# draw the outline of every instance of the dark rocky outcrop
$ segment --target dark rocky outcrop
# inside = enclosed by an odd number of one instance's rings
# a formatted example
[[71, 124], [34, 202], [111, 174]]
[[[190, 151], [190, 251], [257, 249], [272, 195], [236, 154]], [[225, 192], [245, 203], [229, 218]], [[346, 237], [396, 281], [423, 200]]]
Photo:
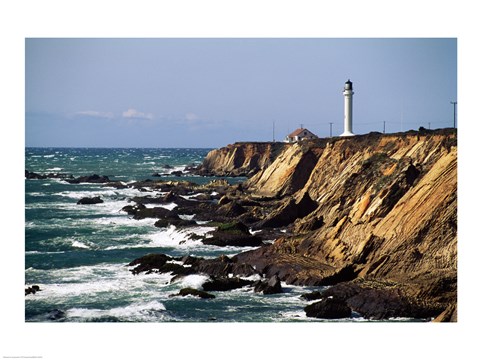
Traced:
[[253, 284], [254, 288], [254, 292], [258, 293], [262, 293], [265, 295], [281, 293], [283, 292], [281, 285], [280, 279], [276, 275], [266, 281], [258, 281]]
[[77, 205], [86, 205], [103, 203], [104, 202], [101, 198], [97, 196], [98, 197], [84, 197], [77, 201]]
[[[354, 311], [365, 318], [375, 320], [382, 320], [399, 317], [406, 317], [422, 319], [427, 319], [440, 312], [436, 307], [425, 306], [425, 304], [418, 304], [409, 300], [405, 293], [393, 284], [378, 282], [372, 282], [358, 281], [356, 282], [346, 282], [335, 285], [321, 292], [313, 293], [308, 296], [301, 296], [309, 300], [320, 299], [324, 300], [333, 299], [346, 305], [350, 310]], [[315, 316], [307, 313], [307, 316]]]
[[207, 292], [191, 288], [185, 288], [180, 290], [178, 294], [172, 295], [170, 296], [182, 296], [184, 297], [189, 295], [199, 297], [203, 299], [214, 299], [215, 295], [207, 293]]
[[129, 263], [128, 266], [136, 266], [130, 271], [134, 274], [138, 274], [141, 272], [147, 272], [155, 269], [159, 270], [169, 261], [174, 260], [170, 256], [163, 254], [149, 254], [142, 257], [136, 259]]
[[190, 256], [186, 256], [179, 258], [173, 258], [167, 255], [159, 253], [160, 254], [149, 254], [136, 259], [129, 263], [128, 266], [135, 266], [130, 271], [134, 274], [138, 274], [142, 272], [149, 273], [155, 272], [164, 273], [170, 272], [174, 277], [172, 282], [185, 275], [196, 274], [201, 274], [210, 276], [214, 278], [228, 278], [231, 274], [236, 277], [241, 276], [249, 276], [259, 274], [253, 267], [247, 264], [238, 263], [227, 256], [223, 255], [217, 258], [211, 259], [206, 259]]
[[211, 233], [212, 236], [201, 241], [206, 245], [227, 246], [259, 246], [263, 244], [262, 239], [256, 236], [251, 235], [248, 228], [242, 222], [235, 222], [223, 224], [219, 226], [215, 231]]
[[146, 218], [171, 219], [176, 220], [180, 219], [176, 211], [172, 211], [162, 207], [158, 207], [148, 208], [142, 204], [138, 204], [136, 205], [128, 205], [122, 208], [122, 210], [133, 216], [134, 219], [138, 220]]
[[424, 308], [418, 308], [409, 302], [403, 294], [397, 289], [362, 289], [357, 294], [347, 299], [347, 303], [350, 308], [360, 314], [364, 317], [370, 319], [379, 320], [400, 317], [427, 318], [434, 315]]
[[102, 176], [95, 174], [87, 176], [81, 176], [77, 178], [71, 179], [64, 179], [69, 183], [73, 184], [86, 183], [107, 183], [111, 182], [108, 176]]
[[303, 299], [309, 301], [321, 299], [323, 297], [321, 293], [318, 291], [314, 291], [310, 293], [302, 294], [300, 297]]
[[47, 319], [52, 321], [59, 320], [65, 318], [66, 314], [65, 311], [57, 309], [54, 309], [47, 314]]
[[352, 313], [351, 309], [349, 307], [344, 300], [336, 299], [332, 297], [328, 297], [305, 307], [304, 309], [306, 313], [307, 317], [313, 317], [327, 319], [335, 319], [350, 318]]
[[45, 179], [48, 177], [45, 175], [40, 174], [33, 172], [31, 172], [27, 170], [25, 170], [25, 178], [28, 179]]
[[248, 285], [252, 285], [253, 281], [241, 279], [242, 278], [234, 277], [230, 278], [226, 277], [212, 277], [211, 279], [202, 285], [204, 291], [227, 291], [243, 287]]
[[30, 294], [34, 294], [39, 291], [41, 291], [40, 287], [37, 285], [33, 285], [25, 289], [25, 296]]
[[256, 236], [239, 234], [226, 233], [219, 235], [217, 234], [212, 237], [208, 238], [202, 240], [202, 243], [206, 245], [213, 245], [223, 247], [227, 246], [248, 247], [254, 247], [262, 245], [262, 239]]
[[154, 226], [161, 228], [165, 228], [173, 225], [174, 226], [178, 228], [182, 228], [186, 227], [195, 226], [197, 225], [196, 221], [192, 220], [185, 220], [178, 217], [176, 218], [172, 216], [172, 217], [161, 219], [155, 222]]

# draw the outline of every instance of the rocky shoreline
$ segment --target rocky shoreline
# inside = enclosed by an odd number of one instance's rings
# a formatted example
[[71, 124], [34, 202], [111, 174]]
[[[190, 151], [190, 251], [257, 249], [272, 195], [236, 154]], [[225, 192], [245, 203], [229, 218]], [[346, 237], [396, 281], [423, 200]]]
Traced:
[[[112, 181], [107, 177], [95, 175], [80, 178], [64, 175], [40, 175], [26, 171], [26, 178], [59, 177], [68, 182], [90, 182], [116, 188], [132, 187], [141, 191], [143, 195], [130, 198], [131, 204], [121, 209], [135, 219], [156, 218], [155, 226], [161, 228], [199, 226], [199, 222], [216, 230], [193, 239], [206, 245], [257, 247], [230, 257], [224, 255], [212, 260], [187, 256], [173, 258], [164, 254], [147, 254], [126, 264], [136, 276], [149, 272], [170, 273], [173, 281], [190, 274], [202, 274], [210, 277], [201, 290], [183, 289], [177, 296], [196, 295], [201, 302], [215, 297], [214, 292], [250, 286], [261, 296], [282, 292], [281, 282], [295, 285], [328, 287], [321, 293], [304, 293], [306, 316], [329, 319], [350, 318], [354, 312], [367, 319], [384, 320], [400, 317], [441, 321], [456, 321], [457, 287], [456, 169], [457, 151], [455, 130], [422, 130], [388, 135], [373, 133], [349, 139], [325, 139], [297, 144], [243, 143], [211, 151], [200, 168], [188, 170], [200, 175], [231, 176], [248, 176], [248, 181], [232, 185], [221, 179], [202, 185], [184, 181], [148, 180], [128, 184]], [[94, 206], [102, 200], [95, 198], [78, 202]], [[163, 206], [172, 203], [178, 205], [170, 211]], [[152, 191], [162, 191], [162, 196], [152, 195]]]

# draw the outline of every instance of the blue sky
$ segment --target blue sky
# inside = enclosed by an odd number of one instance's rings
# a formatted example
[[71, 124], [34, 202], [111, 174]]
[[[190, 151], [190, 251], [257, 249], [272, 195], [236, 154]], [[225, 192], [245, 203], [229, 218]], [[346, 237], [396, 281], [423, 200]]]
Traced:
[[302, 124], [321, 137], [329, 136], [331, 121], [334, 136], [343, 132], [343, 83], [351, 78], [355, 93], [353, 100], [353, 131], [359, 134], [383, 130], [384, 122], [388, 133], [422, 127], [453, 127], [453, 107], [450, 102], [457, 100], [457, 41], [453, 38], [368, 39], [316, 38], [211, 38], [199, 39], [175, 38], [127, 39], [27, 38], [25, 44], [25, 108], [25, 146], [121, 147], [219, 147], [238, 141], [270, 141], [273, 137], [273, 125], [275, 121], [275, 138], [279, 141]]

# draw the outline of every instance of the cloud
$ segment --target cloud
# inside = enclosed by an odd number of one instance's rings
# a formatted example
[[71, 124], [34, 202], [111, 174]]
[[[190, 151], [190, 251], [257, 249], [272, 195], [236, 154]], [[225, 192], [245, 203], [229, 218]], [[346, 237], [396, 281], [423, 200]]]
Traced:
[[185, 115], [185, 120], [189, 122], [194, 122], [198, 120], [199, 118], [197, 114], [190, 112], [186, 114]]
[[122, 115], [124, 118], [135, 119], [144, 119], [153, 120], [154, 116], [152, 113], [146, 113], [135, 110], [137, 109], [130, 108], [129, 109], [123, 112]]
[[87, 111], [83, 111], [77, 112], [74, 114], [77, 116], [84, 116], [100, 118], [108, 119], [112, 119], [114, 118], [114, 114], [111, 112], [104, 112], [88, 110]]

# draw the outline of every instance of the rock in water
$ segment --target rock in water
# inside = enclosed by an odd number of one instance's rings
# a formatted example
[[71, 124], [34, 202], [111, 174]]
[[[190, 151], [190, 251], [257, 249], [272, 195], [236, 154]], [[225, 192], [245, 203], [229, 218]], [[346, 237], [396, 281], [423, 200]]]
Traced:
[[41, 291], [40, 287], [37, 285], [32, 285], [32, 286], [25, 289], [25, 296], [30, 294], [34, 294], [39, 291]]
[[283, 292], [280, 280], [277, 275], [272, 276], [268, 281], [259, 281], [254, 284], [254, 291], [257, 293], [261, 292], [265, 295], [281, 293]]
[[96, 174], [92, 174], [94, 175], [86, 176], [82, 176], [77, 178], [71, 179], [64, 179], [69, 183], [73, 184], [86, 183], [106, 183], [110, 182], [110, 180], [108, 176], [100, 176]]
[[99, 197], [84, 197], [77, 202], [77, 205], [86, 205], [102, 203], [105, 202]]
[[204, 291], [226, 291], [235, 289], [250, 285], [254, 282], [253, 281], [245, 280], [239, 278], [235, 278], [219, 277], [220, 278], [215, 278], [206, 283], [202, 285]]
[[181, 289], [179, 293], [171, 296], [185, 296], [190, 295], [199, 297], [203, 299], [211, 299], [215, 298], [215, 296], [204, 291], [199, 290], [191, 288], [183, 288], [185, 289]]
[[47, 318], [50, 320], [58, 320], [64, 318], [66, 314], [64, 311], [58, 309], [54, 309], [48, 313]]
[[136, 259], [129, 263], [128, 266], [137, 266], [130, 271], [135, 275], [143, 272], [151, 271], [156, 269], [157, 270], [161, 269], [168, 261], [173, 260], [170, 256], [163, 254], [148, 254], [144, 256]]
[[351, 317], [352, 310], [347, 306], [345, 301], [339, 299], [335, 299], [331, 296], [320, 301], [307, 306], [304, 309], [306, 313], [307, 317], [313, 317], [327, 319], [336, 319], [347, 318]]

